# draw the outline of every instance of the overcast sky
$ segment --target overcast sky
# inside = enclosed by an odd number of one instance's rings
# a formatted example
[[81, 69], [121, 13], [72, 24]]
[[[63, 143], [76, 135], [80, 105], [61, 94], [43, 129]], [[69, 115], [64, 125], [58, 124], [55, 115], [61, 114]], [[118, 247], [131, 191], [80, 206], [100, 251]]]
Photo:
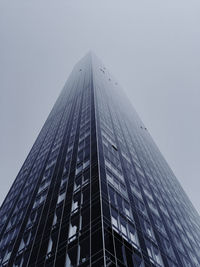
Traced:
[[67, 78], [75, 63], [90, 49], [94, 51], [118, 80], [127, 92], [134, 106], [177, 177], [196, 208], [200, 212], [199, 178], [200, 168], [199, 156], [200, 144], [200, 127], [199, 123], [200, 107], [200, 0], [122, 0], [60, 0], [56, 1], [48, 0], [20, 0], [16, 1], [0, 0], [0, 7], [0, 204], [8, 191], [49, 113]]

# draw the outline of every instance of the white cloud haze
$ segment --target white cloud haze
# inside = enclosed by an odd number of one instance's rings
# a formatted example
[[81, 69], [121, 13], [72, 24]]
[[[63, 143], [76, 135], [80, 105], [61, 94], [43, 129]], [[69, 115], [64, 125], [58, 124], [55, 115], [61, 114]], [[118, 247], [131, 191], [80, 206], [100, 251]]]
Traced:
[[0, 131], [0, 201], [2, 202], [26, 157], [73, 66], [91, 48], [101, 59], [114, 75], [126, 91], [138, 113], [148, 128], [152, 136], [196, 208], [200, 213], [199, 180], [200, 167], [199, 160], [199, 146], [200, 128], [199, 124], [200, 104], [200, 55], [199, 51], [200, 43], [200, 2], [196, 0], [170, 0], [166, 1], [158, 0], [100, 0], [62, 0], [56, 1], [44, 0], [40, 1], [20, 0], [16, 1], [6, 0], [1, 0], [0, 5]]

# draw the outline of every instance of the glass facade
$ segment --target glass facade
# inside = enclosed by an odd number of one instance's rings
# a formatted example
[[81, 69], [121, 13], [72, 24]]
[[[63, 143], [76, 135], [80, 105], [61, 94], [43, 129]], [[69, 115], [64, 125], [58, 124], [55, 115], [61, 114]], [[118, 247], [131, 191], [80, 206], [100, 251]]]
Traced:
[[88, 266], [131, 266], [136, 267], [151, 266], [186, 267], [200, 266], [200, 221], [199, 216], [143, 124], [118, 84], [105, 67], [93, 54], [89, 53], [76, 65], [54, 106], [2, 205], [0, 212], [0, 266], [59, 266], [63, 267]]

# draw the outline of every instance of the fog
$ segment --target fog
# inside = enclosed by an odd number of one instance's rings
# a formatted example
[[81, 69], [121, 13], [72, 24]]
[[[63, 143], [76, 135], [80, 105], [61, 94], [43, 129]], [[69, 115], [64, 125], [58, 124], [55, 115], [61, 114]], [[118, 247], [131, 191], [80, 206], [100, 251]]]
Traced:
[[115, 0], [79, 0], [67, 1], [37, 0], [33, 1], [27, 0], [10, 1], [1, 0], [0, 5], [0, 146], [0, 203], [4, 199], [52, 107], [75, 63], [91, 49], [95, 52], [117, 79], [127, 93], [141, 118], [197, 210], [200, 211], [199, 180], [200, 167], [199, 158], [199, 148], [200, 127], [199, 123], [200, 105], [200, 55], [199, 51], [200, 43], [200, 1], [170, 0], [166, 1], [158, 0], [123, 1]]

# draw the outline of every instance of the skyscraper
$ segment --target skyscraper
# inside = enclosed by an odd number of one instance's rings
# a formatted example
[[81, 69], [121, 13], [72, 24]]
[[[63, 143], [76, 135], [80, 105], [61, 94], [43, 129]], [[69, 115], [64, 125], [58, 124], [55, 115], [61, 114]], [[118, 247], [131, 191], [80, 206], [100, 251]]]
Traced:
[[0, 266], [59, 266], [64, 267], [87, 266], [160, 266], [177, 267], [200, 266], [200, 221], [199, 216], [171, 170], [152, 139], [148, 131], [129, 102], [118, 84], [105, 67], [93, 54], [89, 53], [76, 65], [56, 102], [1, 207], [0, 214]]

